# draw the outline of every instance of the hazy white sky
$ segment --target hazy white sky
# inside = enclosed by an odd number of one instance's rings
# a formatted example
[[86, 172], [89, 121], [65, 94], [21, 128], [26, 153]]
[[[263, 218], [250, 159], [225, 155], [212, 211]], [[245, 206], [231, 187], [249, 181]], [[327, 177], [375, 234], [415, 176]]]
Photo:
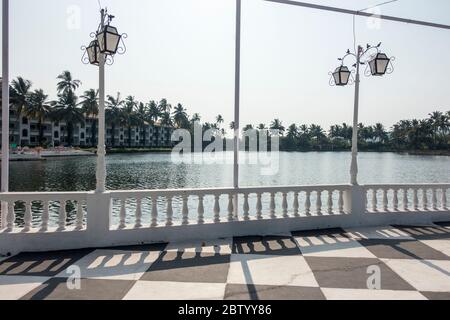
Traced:
[[[199, 112], [205, 121], [212, 121], [217, 114], [222, 114], [227, 124], [233, 119], [235, 6], [235, 0], [100, 0], [116, 18], [114, 22], [120, 32], [128, 33], [126, 56], [117, 56], [114, 66], [107, 67], [107, 94], [114, 94], [118, 91], [144, 101], [166, 98], [173, 104], [182, 103], [190, 113]], [[280, 118], [286, 126], [292, 123], [318, 123], [326, 127], [333, 123], [352, 122], [353, 87], [338, 88], [328, 86], [328, 72], [337, 66], [337, 58], [353, 47], [352, 16], [326, 12], [256, 0], [242, 0], [242, 62], [241, 115], [242, 123], [268, 123], [275, 117]], [[381, 122], [388, 126], [400, 119], [426, 116], [430, 112], [436, 110], [450, 110], [449, 78], [450, 74], [450, 31], [383, 21], [375, 23], [367, 18], [356, 18], [357, 42], [361, 44], [383, 42], [383, 51], [396, 57], [394, 74], [381, 78], [362, 78], [360, 120], [365, 123]], [[63, 69], [71, 70], [74, 76], [84, 82], [81, 90], [98, 87], [97, 67], [82, 65], [80, 46], [89, 42], [89, 33], [98, 27], [98, 0], [12, 0], [11, 7], [11, 77], [20, 75], [33, 81], [35, 88], [42, 88], [54, 98], [56, 77]], [[446, 0], [400, 0], [381, 8], [381, 13], [450, 24], [450, 2]], [[359, 10], [384, 1], [368, 0], [304, 0], [311, 2], [344, 7]]]

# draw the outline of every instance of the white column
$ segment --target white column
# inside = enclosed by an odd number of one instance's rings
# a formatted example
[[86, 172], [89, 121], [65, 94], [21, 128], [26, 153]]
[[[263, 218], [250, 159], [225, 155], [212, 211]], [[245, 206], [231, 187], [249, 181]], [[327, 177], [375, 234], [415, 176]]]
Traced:
[[356, 67], [355, 92], [354, 101], [354, 110], [353, 125], [352, 148], [352, 154], [350, 174], [351, 174], [351, 184], [356, 185], [358, 184], [357, 180], [358, 168], [357, 158], [358, 154], [358, 121], [359, 97], [360, 75], [360, 54], [362, 50], [362, 47], [358, 46], [358, 50], [356, 54], [357, 58]]
[[[96, 188], [96, 192], [101, 193], [105, 192], [106, 176], [106, 166], [105, 157], [106, 153], [105, 140], [105, 55], [100, 53], [99, 74], [99, 102], [98, 125], [98, 140], [97, 153]], [[102, 29], [104, 24], [104, 11], [102, 8], [101, 13], [101, 23]]]
[[[240, 64], [240, 47], [241, 25], [241, 0], [236, 0], [236, 32], [235, 39], [236, 43], [235, 46], [235, 98], [234, 121], [234, 155], [233, 178], [233, 184], [235, 189], [239, 189], [239, 142], [240, 120]], [[238, 214], [238, 196], [237, 191], [234, 197], [234, 214], [236, 218]]]
[[[3, 0], [2, 11], [2, 145], [1, 178], [1, 192], [9, 192], [9, 0]], [[6, 219], [8, 207], [8, 203], [2, 201], [1, 206], [1, 223], [0, 228], [6, 227]]]

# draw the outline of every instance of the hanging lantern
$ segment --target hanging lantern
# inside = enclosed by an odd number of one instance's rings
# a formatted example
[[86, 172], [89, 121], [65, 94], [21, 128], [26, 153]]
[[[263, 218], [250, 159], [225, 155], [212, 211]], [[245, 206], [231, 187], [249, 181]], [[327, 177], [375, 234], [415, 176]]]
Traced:
[[100, 50], [100, 52], [109, 55], [113, 55], [117, 52], [119, 44], [120, 41], [122, 36], [119, 34], [116, 27], [110, 26], [109, 24], [105, 26], [104, 26], [102, 30], [97, 33], [97, 39]]
[[351, 72], [349, 71], [348, 67], [342, 65], [335, 70], [332, 75], [336, 86], [343, 86], [347, 85], [350, 77]]
[[385, 74], [390, 61], [386, 54], [382, 53], [377, 53], [374, 58], [370, 61], [369, 62], [370, 69], [373, 76], [381, 76]]
[[97, 40], [93, 40], [86, 49], [88, 55], [89, 63], [93, 65], [99, 65], [100, 61], [100, 52], [98, 42]]

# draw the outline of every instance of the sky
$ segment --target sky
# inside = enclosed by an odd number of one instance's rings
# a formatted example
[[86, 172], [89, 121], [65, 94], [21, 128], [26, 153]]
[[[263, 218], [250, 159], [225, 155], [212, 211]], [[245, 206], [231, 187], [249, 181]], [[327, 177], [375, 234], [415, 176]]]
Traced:
[[[165, 98], [174, 105], [181, 102], [190, 113], [199, 112], [203, 121], [213, 121], [218, 113], [224, 116], [226, 124], [233, 120], [234, 92], [235, 0], [101, 0], [101, 5], [107, 7], [116, 17], [113, 23], [119, 31], [129, 34], [126, 40], [127, 52], [122, 56], [116, 56], [114, 65], [106, 67], [106, 93], [114, 95], [119, 91], [125, 96], [132, 95], [139, 101], [159, 100]], [[329, 72], [338, 66], [337, 58], [353, 47], [353, 16], [255, 0], [242, 0], [241, 125], [264, 123], [269, 124], [275, 117], [281, 119], [284, 125], [317, 123], [327, 129], [332, 124], [352, 121], [354, 87], [329, 87]], [[424, 118], [433, 110], [450, 111], [449, 79], [450, 75], [450, 31], [399, 23], [356, 17], [356, 42], [361, 45], [382, 43], [382, 50], [390, 56], [396, 56], [394, 73], [381, 78], [363, 77], [361, 82], [360, 105], [360, 121], [367, 124], [382, 123], [389, 127], [400, 119]], [[11, 0], [10, 5], [10, 70], [12, 78], [20, 75], [32, 81], [34, 89], [43, 88], [53, 100], [55, 94], [56, 76], [65, 69], [83, 82], [78, 94], [87, 89], [98, 87], [98, 67], [81, 64], [81, 46], [90, 43], [89, 33], [96, 30], [99, 20], [99, 4], [97, 0]], [[400, 0], [381, 7], [376, 13], [450, 24], [450, 0]], [[384, 1], [378, 0], [304, 0], [308, 2], [360, 10]]]

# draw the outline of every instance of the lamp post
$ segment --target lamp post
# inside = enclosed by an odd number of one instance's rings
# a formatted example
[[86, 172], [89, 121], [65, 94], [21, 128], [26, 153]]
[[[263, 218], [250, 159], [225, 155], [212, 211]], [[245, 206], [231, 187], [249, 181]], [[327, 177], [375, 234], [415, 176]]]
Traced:
[[[394, 57], [388, 58], [388, 56], [380, 51], [381, 42], [376, 46], [367, 45], [365, 49], [362, 46], [358, 46], [356, 53], [353, 53], [348, 50], [344, 57], [338, 59], [342, 63], [334, 72], [330, 72], [331, 77], [330, 81], [330, 85], [340, 86], [344, 86], [355, 83], [354, 105], [352, 143], [352, 153], [350, 173], [351, 177], [351, 185], [358, 185], [357, 177], [358, 171], [358, 123], [359, 101], [360, 77], [360, 65], [366, 65], [365, 74], [367, 76], [381, 76], [392, 73], [394, 69], [392, 63], [395, 59]], [[345, 64], [345, 59], [352, 56], [356, 61], [351, 72]], [[356, 73], [355, 79], [352, 78], [352, 73]]]
[[91, 33], [92, 40], [87, 47], [83, 46], [84, 53], [81, 60], [85, 64], [91, 64], [99, 67], [99, 92], [98, 131], [97, 161], [96, 176], [96, 192], [103, 193], [106, 188], [106, 164], [105, 157], [106, 153], [105, 138], [105, 64], [110, 65], [114, 64], [114, 57], [115, 53], [124, 54], [126, 50], [123, 40], [127, 35], [118, 33], [117, 28], [110, 25], [114, 16], [108, 14], [107, 9], [100, 9], [100, 23], [96, 32]]

